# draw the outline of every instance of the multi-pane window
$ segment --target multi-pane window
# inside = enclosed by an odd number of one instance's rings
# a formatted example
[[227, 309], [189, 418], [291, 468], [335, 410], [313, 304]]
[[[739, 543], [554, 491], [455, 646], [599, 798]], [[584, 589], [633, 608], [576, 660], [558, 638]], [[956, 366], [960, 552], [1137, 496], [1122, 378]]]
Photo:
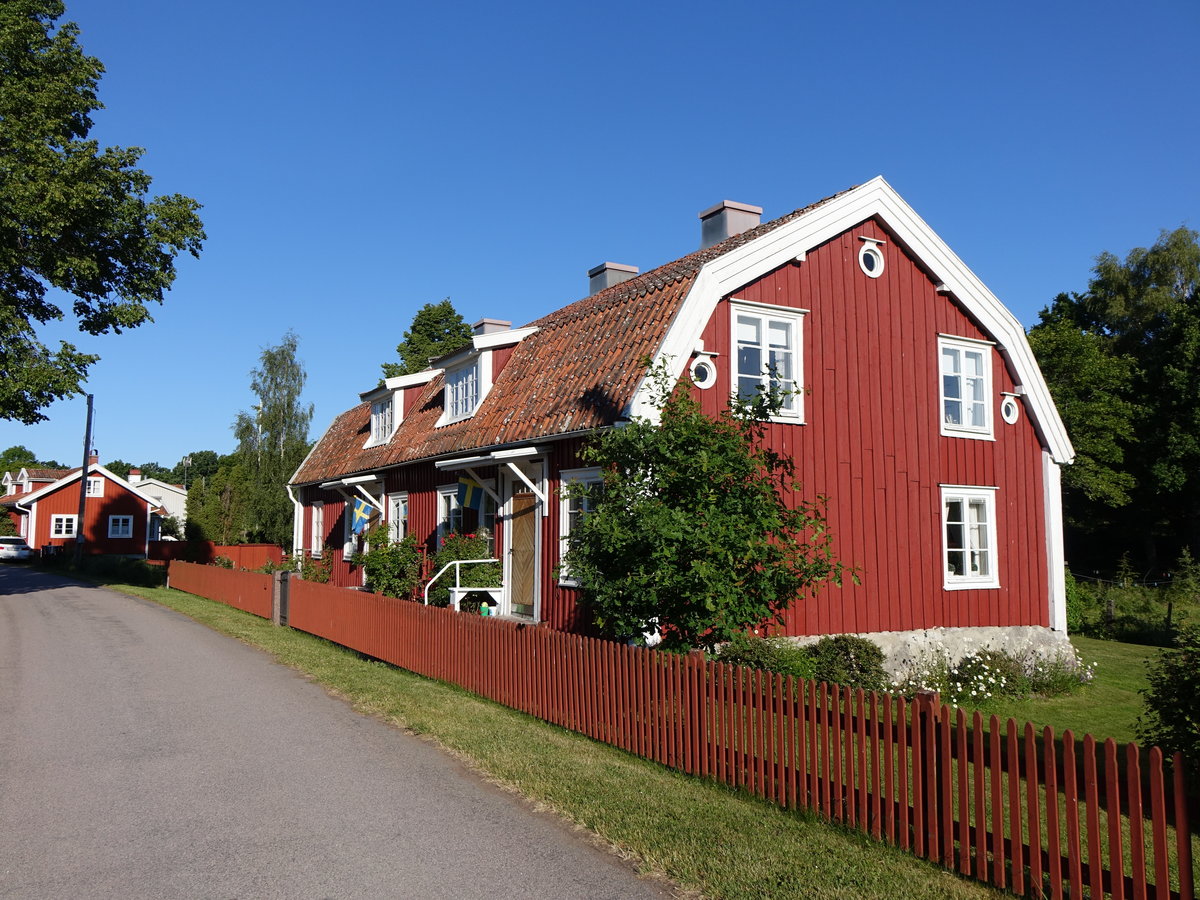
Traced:
[[964, 434], [974, 436], [992, 436], [992, 420], [990, 411], [991, 373], [990, 344], [944, 338], [939, 341], [941, 393], [941, 433], [946, 434]]
[[[597, 495], [602, 483], [601, 471], [597, 468], [565, 470], [561, 473], [560, 542], [560, 561], [568, 553], [570, 536], [581, 520], [591, 512], [597, 500]], [[569, 573], [567, 565], [562, 563], [559, 570], [559, 581], [569, 585], [575, 583]]]
[[986, 488], [942, 486], [943, 520], [944, 586], [948, 588], [999, 587], [996, 552], [995, 490]]
[[800, 393], [802, 314], [785, 311], [771, 312], [759, 307], [754, 309], [733, 305], [734, 356], [736, 360], [734, 394], [741, 400], [748, 401], [765, 394], [777, 396], [781, 402], [775, 417], [791, 421], [802, 420], [802, 398]]
[[451, 533], [470, 534], [482, 529], [486, 531], [489, 551], [494, 555], [496, 534], [496, 504], [491, 495], [484, 491], [482, 496], [479, 509], [461, 506], [458, 497], [458, 485], [438, 487], [439, 497], [437, 535], [439, 544]]
[[390, 395], [383, 399], [375, 401], [372, 405], [371, 416], [371, 430], [370, 445], [386, 442], [392, 434], [394, 422], [394, 397]]
[[126, 515], [114, 515], [109, 517], [109, 525], [108, 534], [109, 538], [131, 538], [133, 535], [133, 517]]
[[86, 496], [91, 497], [99, 497], [104, 495], [104, 478], [92, 476], [87, 478], [86, 492]]
[[315, 501], [311, 508], [311, 518], [310, 553], [313, 558], [321, 558], [323, 550], [325, 532], [324, 525], [324, 501]]
[[77, 517], [74, 515], [53, 515], [51, 521], [51, 537], [58, 538], [65, 538], [75, 536], [76, 530], [76, 521]]
[[470, 417], [478, 406], [480, 393], [479, 367], [477, 361], [473, 363], [445, 372], [445, 409], [447, 421], [454, 421]]
[[408, 496], [407, 492], [389, 495], [388, 500], [388, 519], [389, 539], [395, 543], [401, 540], [409, 533], [408, 517], [409, 513]]

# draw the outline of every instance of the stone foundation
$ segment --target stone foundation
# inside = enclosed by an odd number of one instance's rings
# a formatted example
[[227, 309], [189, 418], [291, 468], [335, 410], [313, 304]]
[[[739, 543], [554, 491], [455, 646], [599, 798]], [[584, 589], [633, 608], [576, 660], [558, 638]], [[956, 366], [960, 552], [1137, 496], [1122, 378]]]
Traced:
[[[923, 630], [868, 633], [856, 635], [875, 642], [885, 653], [884, 667], [890, 677], [895, 678], [905, 675], [916, 661], [936, 653], [945, 652], [952, 662], [982, 650], [1000, 650], [1020, 659], [1029, 656], [1057, 657], [1061, 654], [1073, 655], [1073, 650], [1065, 633], [1040, 626], [1009, 626], [1005, 627], [934, 628]], [[800, 646], [817, 642], [821, 636], [791, 637]]]

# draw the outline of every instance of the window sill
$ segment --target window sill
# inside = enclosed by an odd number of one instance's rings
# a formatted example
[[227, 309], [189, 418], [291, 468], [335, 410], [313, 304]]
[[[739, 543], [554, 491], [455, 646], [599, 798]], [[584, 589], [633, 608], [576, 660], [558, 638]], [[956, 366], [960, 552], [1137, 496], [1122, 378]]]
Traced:
[[943, 589], [947, 591], [952, 591], [978, 589], [999, 589], [1001, 584], [996, 580], [989, 579], [987, 580], [965, 580], [950, 582], [944, 582]]
[[954, 428], [947, 426], [943, 426], [940, 431], [941, 436], [956, 438], [964, 438], [968, 439], [996, 441], [994, 431], [990, 430], [974, 430], [963, 428]]

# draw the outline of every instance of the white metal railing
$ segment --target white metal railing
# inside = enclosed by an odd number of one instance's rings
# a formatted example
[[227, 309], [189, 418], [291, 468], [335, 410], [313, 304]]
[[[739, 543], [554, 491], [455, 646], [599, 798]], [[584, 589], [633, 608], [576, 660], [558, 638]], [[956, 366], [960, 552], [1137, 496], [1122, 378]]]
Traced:
[[[429, 605], [429, 593], [434, 584], [448, 571], [452, 568], [455, 570], [455, 582], [454, 587], [451, 591], [451, 604], [457, 612], [459, 605], [459, 599], [455, 591], [463, 587], [461, 583], [461, 564], [499, 563], [500, 559], [469, 559], [451, 561], [435, 574], [426, 585], [424, 591], [424, 605]], [[476, 587], [477, 590], [491, 590], [495, 588], [483, 587]], [[471, 586], [465, 586], [471, 590]]]

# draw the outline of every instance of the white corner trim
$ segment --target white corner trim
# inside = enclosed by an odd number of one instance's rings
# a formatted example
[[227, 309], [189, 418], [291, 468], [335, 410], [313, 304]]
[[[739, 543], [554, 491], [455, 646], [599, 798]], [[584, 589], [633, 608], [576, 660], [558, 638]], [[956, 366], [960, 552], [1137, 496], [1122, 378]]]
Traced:
[[1054, 461], [1051, 454], [1044, 450], [1042, 455], [1045, 511], [1049, 621], [1052, 630], [1067, 633], [1065, 578], [1065, 556], [1060, 465]]
[[[874, 216], [885, 222], [899, 244], [931, 270], [933, 283], [941, 283], [1003, 348], [1018, 382], [1026, 386], [1032, 421], [1056, 462], [1066, 464], [1074, 459], [1074, 450], [1019, 322], [989, 289], [880, 175], [864, 184], [703, 265], [654, 359], [654, 364], [665, 363], [674, 380], [679, 379], [694, 347], [718, 302], [749, 283]], [[642, 378], [626, 413], [656, 421], [647, 377]]]

